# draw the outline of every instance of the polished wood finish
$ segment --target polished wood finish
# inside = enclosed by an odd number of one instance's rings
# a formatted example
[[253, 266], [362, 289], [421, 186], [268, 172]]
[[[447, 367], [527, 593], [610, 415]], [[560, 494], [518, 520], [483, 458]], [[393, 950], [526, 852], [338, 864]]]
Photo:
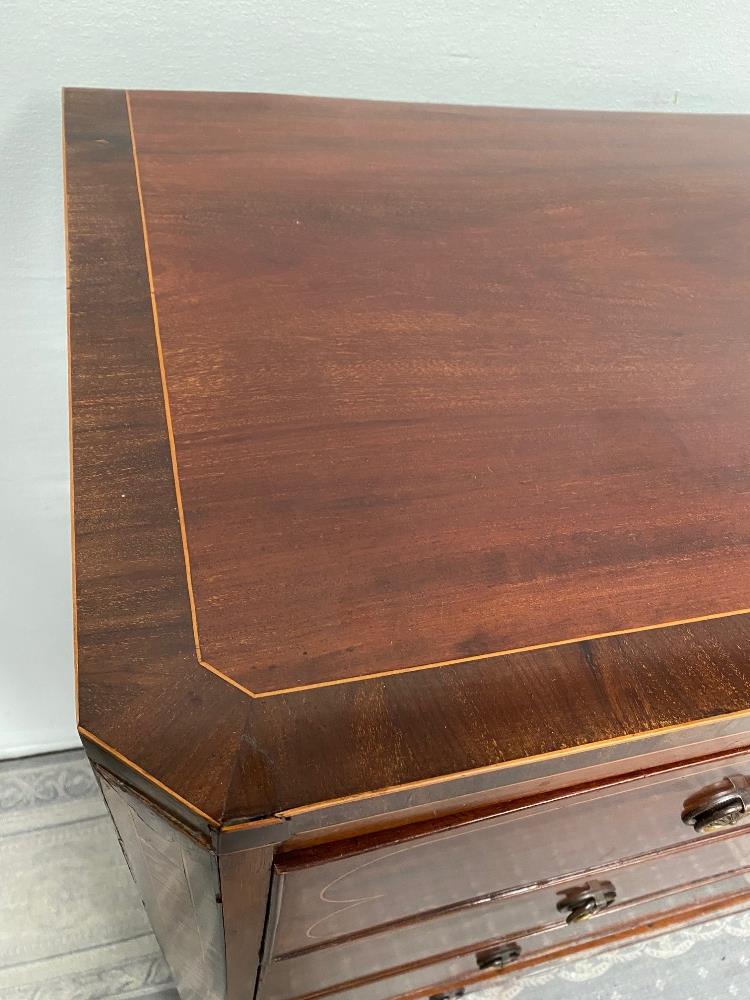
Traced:
[[[747, 735], [740, 731], [687, 746], [679, 745], [620, 760], [600, 759], [592, 763], [590, 755], [585, 753], [553, 758], [559, 769], [543, 775], [523, 780], [524, 771], [536, 771], [531, 763], [527, 768], [511, 767], [504, 773], [510, 783], [496, 786], [497, 774], [489, 772], [487, 790], [478, 789], [476, 774], [440, 786], [446, 795], [451, 787], [454, 796], [437, 800], [426, 796], [431, 787], [403, 791], [401, 795], [392, 792], [350, 803], [358, 810], [355, 818], [333, 825], [305, 825], [312, 818], [319, 823], [326, 815], [326, 810], [299, 811], [285, 816], [283, 823], [254, 823], [229, 829], [225, 835], [218, 838], [220, 851], [241, 849], [271, 841], [278, 842], [280, 836], [285, 835], [279, 854], [327, 844], [332, 846], [339, 841], [366, 835], [370, 844], [375, 834], [404, 827], [421, 829], [421, 821], [439, 824], [449, 817], [460, 823], [469, 813], [475, 817], [494, 813], [505, 804], [512, 803], [514, 808], [545, 801], [556, 794], [576, 795], [599, 787], [604, 779], [610, 792], [658, 773], [665, 774], [674, 770], [677, 762], [691, 761], [696, 767], [714, 763], [718, 751], [729, 749], [721, 757], [726, 775], [736, 770], [737, 757], [745, 756], [746, 751], [738, 753], [734, 748], [747, 743]], [[710, 757], [700, 756], [710, 747], [714, 752]], [[470, 784], [473, 789], [464, 795], [462, 789]], [[343, 807], [337, 803], [335, 812], [339, 816]]]
[[[404, 890], [354, 908], [316, 948], [334, 996], [375, 1000], [488, 978], [474, 968], [476, 947], [498, 943], [499, 925], [472, 932], [465, 921], [473, 900], [517, 891], [535, 907], [546, 886], [685, 850], [696, 835], [679, 821], [683, 800], [705, 782], [750, 769], [750, 630], [746, 493], [750, 403], [743, 320], [750, 279], [750, 118], [542, 112], [267, 96], [71, 90], [64, 99], [78, 700], [81, 736], [98, 768], [128, 856], [184, 995], [251, 1000], [260, 966], [269, 999], [303, 988], [269, 985], [324, 911], [331, 881], [388, 857], [386, 882]], [[688, 886], [664, 856], [664, 893], [629, 909], [633, 924], [605, 923], [577, 944], [558, 926], [543, 946], [528, 920], [511, 919], [530, 962], [638, 932], [670, 911], [683, 920], [743, 893], [713, 867], [714, 835], [692, 853], [705, 881]], [[399, 927], [426, 935], [418, 969], [383, 950], [363, 981], [336, 952]], [[466, 931], [466, 954], [446, 958], [426, 925], [455, 918]], [[179, 946], [158, 886], [169, 871], [170, 905], [178, 908]], [[447, 872], [437, 896], [421, 887], [431, 865]], [[509, 850], [508, 826], [517, 825], [524, 850]], [[597, 829], [615, 830], [608, 850], [598, 850]], [[207, 965], [181, 964], [200, 945]], [[174, 860], [183, 848], [190, 863], [181, 875]]]
[[[122, 93], [77, 91], [67, 95], [65, 109], [68, 246], [69, 252], [73, 504], [75, 544], [75, 594], [79, 716], [81, 724], [156, 778], [164, 776], [172, 789], [199, 810], [203, 818], [220, 814], [233, 764], [243, 714], [227, 685], [205, 670], [196, 669], [190, 613], [153, 328], [146, 264], [126, 105]], [[117, 732], [130, 730], [133, 737], [122, 742]], [[162, 755], [174, 763], [159, 766], [155, 758]]]
[[175, 978], [182, 1000], [221, 1000], [227, 995], [224, 956], [224, 940], [221, 911], [217, 903], [219, 891], [217, 858], [184, 830], [176, 826], [100, 771], [100, 786], [117, 829], [123, 851], [139, 890], [154, 931]]
[[[373, 981], [383, 977], [383, 971], [411, 965], [422, 972], [439, 955], [473, 956], [504, 942], [518, 941], [523, 952], [532, 953], [559, 941], [569, 944], [590, 936], [593, 925], [599, 934], [631, 920], [633, 910], [663, 911], [675, 905], [672, 896], [682, 897], [688, 887], [698, 894], [717, 895], [716, 883], [731, 877], [738, 882], [750, 872], [750, 838], [744, 833], [664, 855], [660, 854], [605, 874], [615, 890], [615, 900], [593, 920], [568, 926], [558, 906], [574, 888], [585, 887], [594, 877], [573, 875], [535, 891], [515, 889], [496, 899], [480, 899], [470, 906], [446, 908], [428, 917], [350, 937], [329, 947], [319, 947], [316, 938], [308, 939], [308, 948], [289, 955], [279, 955], [269, 962], [263, 977], [261, 996], [270, 1000], [291, 1000], [310, 995], [337, 994], [337, 989], [347, 978]], [[451, 868], [447, 858], [445, 864], [432, 869], [433, 880], [450, 875]], [[384, 983], [383, 997], [393, 996], [393, 987]], [[381, 886], [389, 895], [397, 890]]]
[[[743, 605], [740, 561], [744, 548], [739, 528], [712, 534], [728, 523], [732, 489], [740, 489], [743, 380], [742, 343], [731, 330], [738, 330], [744, 215], [739, 209], [750, 187], [738, 187], [746, 169], [744, 118], [527, 114], [453, 109], [400, 110], [400, 105], [300, 104], [279, 99], [277, 132], [266, 133], [252, 167], [252, 137], [268, 123], [272, 98], [218, 98], [214, 113], [209, 96], [132, 95], [135, 130], [170, 410], [174, 394], [181, 418], [173, 421], [178, 471], [183, 463], [197, 491], [204, 475], [216, 484], [214, 498], [186, 511], [187, 540], [235, 555], [247, 551], [249, 524], [258, 521], [260, 506], [266, 503], [268, 546], [278, 517], [300, 524], [293, 504], [264, 502], [253, 491], [261, 486], [259, 467], [243, 487], [231, 477], [246, 467], [231, 452], [241, 445], [258, 457], [269, 439], [272, 413], [281, 421], [278, 455], [284, 455], [301, 430], [282, 429], [293, 404], [280, 375], [280, 330], [289, 328], [292, 297], [276, 328], [274, 349], [252, 323], [253, 336], [238, 337], [251, 313], [237, 303], [257, 284], [252, 264], [263, 232], [282, 242], [267, 258], [265, 277], [283, 246], [291, 246], [285, 227], [289, 205], [272, 184], [292, 183], [292, 165], [311, 179], [308, 229], [316, 218], [322, 250], [340, 233], [344, 253], [362, 225], [381, 248], [389, 225], [396, 226], [384, 172], [373, 170], [372, 206], [365, 220], [351, 212], [358, 177], [365, 205], [365, 130], [355, 120], [382, 129], [387, 118], [398, 138], [424, 113], [430, 154], [420, 162], [445, 161], [393, 234], [407, 245], [430, 236], [437, 274], [445, 284], [445, 247], [461, 247], [462, 231], [474, 255], [465, 262], [455, 248], [457, 268], [478, 259], [477, 241], [486, 247], [492, 230], [504, 248], [514, 232], [518, 236], [517, 267], [531, 260], [521, 220], [536, 234], [545, 217], [551, 230], [539, 279], [552, 298], [541, 297], [532, 311], [500, 278], [496, 290], [478, 262], [476, 300], [481, 314], [471, 313], [468, 330], [443, 309], [418, 313], [429, 331], [434, 365], [428, 364], [427, 341], [415, 332], [414, 289], [404, 312], [390, 315], [390, 327], [382, 332], [395, 354], [392, 368], [348, 316], [353, 307], [336, 283], [317, 281], [309, 340], [298, 334], [290, 340], [287, 377], [302, 393], [301, 364], [311, 372], [311, 385], [330, 379], [371, 406], [390, 407], [407, 434], [422, 433], [410, 409], [437, 416], [436, 431], [455, 413], [457, 438], [444, 437], [443, 462], [425, 446], [435, 467], [432, 476], [448, 476], [449, 495], [459, 481], [450, 479], [459, 451], [477, 462], [477, 453], [465, 444], [473, 426], [485, 458], [492, 447], [502, 470], [521, 431], [503, 402], [504, 394], [520, 403], [522, 360], [535, 345], [547, 357], [541, 332], [554, 321], [574, 340], [588, 395], [581, 390], [573, 401], [570, 375], [559, 376], [565, 390], [551, 408], [568, 406], [582, 421], [583, 449], [592, 459], [575, 480], [593, 488], [599, 517], [607, 509], [609, 529], [587, 518], [589, 540], [558, 537], [569, 561], [551, 560], [554, 548], [532, 569], [534, 544], [525, 549], [529, 579], [536, 575], [540, 595], [584, 558], [591, 567], [581, 578], [620, 578], [630, 607], [637, 611], [598, 625], [586, 610], [585, 593], [568, 608], [581, 608], [582, 617], [554, 635], [550, 631], [508, 641], [526, 643], [570, 638], [601, 628], [656, 624], [665, 617], [732, 610]], [[125, 94], [101, 91], [70, 91], [65, 99], [70, 287], [80, 725], [109, 752], [114, 751], [148, 775], [154, 788], [187, 801], [205, 821], [220, 825], [747, 710], [750, 631], [746, 614], [496, 657], [290, 694], [253, 699], [198, 662], [165, 408], [129, 116]], [[472, 574], [464, 531], [473, 530], [479, 553], [486, 540], [488, 491], [500, 472], [483, 473], [456, 517], [456, 566], [447, 550], [435, 571], [444, 586], [452, 565], [457, 588], [475, 587], [477, 615], [484, 616], [494, 601], [530, 591], [517, 581]], [[628, 446], [653, 479], [674, 487], [670, 517], [657, 529], [622, 521], [622, 504], [639, 502], [644, 473], [625, 461]], [[302, 448], [309, 457], [326, 437], [343, 445], [350, 435], [369, 434], [361, 469], [388, 462], [397, 428], [374, 419], [357, 431], [344, 420], [327, 430], [311, 420], [318, 445]], [[441, 623], [463, 621], [455, 635], [439, 647], [414, 646], [413, 657], [387, 661], [375, 655], [383, 642], [369, 634], [368, 659], [380, 669], [450, 658], [470, 638], [470, 625], [452, 608]], [[546, 484], [568, 482], [553, 452], [545, 450], [545, 424], [527, 432], [537, 443], [524, 460], [517, 446], [508, 481], [519, 480], [523, 464], [535, 456]], [[310, 524], [327, 503], [334, 508], [348, 470], [356, 475], [344, 448], [338, 474], [321, 462]], [[461, 149], [467, 157], [465, 186], [485, 193], [470, 201], [465, 233], [450, 209], [451, 192], [461, 182]], [[391, 481], [392, 507], [413, 511], [415, 546], [427, 528], [406, 487], [415, 461], [405, 460], [401, 495]], [[588, 296], [573, 293], [565, 306], [559, 274], [590, 266], [587, 280], [600, 290]], [[479, 390], [488, 383], [470, 364], [473, 344], [496, 379], [508, 373], [508, 384], [481, 404]], [[179, 350], [175, 330], [180, 315], [187, 336], [198, 337], [191, 317], [215, 307], [215, 321], [201, 324], [206, 337], [202, 352], [186, 340]], [[283, 124], [295, 120], [288, 167], [273, 181], [268, 166], [275, 140], [284, 159]], [[672, 602], [647, 615], [652, 585], [640, 591], [628, 573], [649, 572]], [[320, 546], [289, 565], [292, 575], [280, 590], [300, 592], [298, 574], [320, 567]], [[336, 588], [355, 578], [370, 557], [378, 559], [364, 533], [360, 558], [340, 564]], [[313, 127], [326, 128], [329, 168], [319, 143], [306, 154], [300, 115]], [[416, 224], [435, 206], [438, 177], [446, 175], [445, 207], [425, 231]], [[256, 635], [255, 591], [230, 569]], [[394, 593], [402, 602], [417, 572], [406, 571], [417, 550], [404, 548], [404, 574]], [[157, 118], [170, 142], [192, 137], [183, 154], [158, 150]], [[332, 217], [330, 175], [344, 170], [341, 212]], [[320, 353], [323, 308], [342, 321], [332, 321], [329, 360]], [[404, 137], [382, 156], [401, 157], [403, 171], [417, 156]], [[667, 426], [683, 434], [689, 460], [667, 449]], [[372, 482], [373, 503], [384, 525], [393, 515], [384, 510], [388, 491]], [[217, 410], [201, 432], [188, 433], [205, 411], [224, 399], [224, 430]], [[570, 165], [579, 156], [579, 174], [602, 198], [594, 201], [571, 179]], [[302, 295], [303, 258], [289, 258], [289, 282]], [[614, 397], [627, 386], [633, 408], [618, 422]], [[556, 215], [536, 185], [570, 197]], [[369, 508], [338, 505], [349, 530]], [[670, 552], [689, 552], [692, 581], [687, 583]], [[495, 206], [480, 234], [467, 224], [480, 208]], [[247, 392], [249, 378], [268, 378], [264, 400]], [[236, 144], [218, 146], [218, 127], [231, 121]], [[612, 319], [596, 325], [591, 302], [601, 302]], [[701, 397], [696, 383], [704, 366], [714, 379]], [[463, 655], [482, 655], [497, 644], [464, 645]], [[444, 410], [446, 379], [454, 381], [454, 409]], [[509, 438], [487, 432], [506, 413]], [[200, 269], [194, 255], [199, 232], [207, 239]], [[272, 300], [266, 300], [263, 329], [272, 330]], [[268, 351], [267, 367], [252, 363], [264, 343]], [[703, 585], [705, 601], [699, 609], [690, 590]], [[537, 522], [537, 536], [545, 537], [554, 519]], [[627, 213], [616, 214], [616, 200], [627, 193]], [[412, 329], [399, 348], [392, 331]], [[581, 518], [570, 511], [570, 532], [579, 531]], [[526, 142], [536, 151], [534, 168], [523, 151]], [[477, 129], [477, 151], [470, 151], [467, 135]], [[178, 199], [195, 197], [194, 207], [188, 214]], [[444, 512], [435, 526], [446, 545]], [[615, 540], [633, 532], [634, 540], [618, 549]], [[340, 552], [333, 532], [326, 558]], [[247, 369], [237, 365], [239, 350], [247, 350]], [[257, 406], [267, 406], [266, 422], [258, 424]], [[600, 238], [587, 243], [586, 220]], [[325, 588], [340, 618], [335, 588]], [[362, 273], [363, 289], [372, 289], [374, 277]], [[551, 160], [538, 152], [547, 135]], [[226, 641], [245, 642], [232, 626]], [[407, 395], [407, 371], [412, 371], [415, 389]], [[648, 396], [659, 382], [662, 403]], [[500, 226], [501, 202], [508, 213], [507, 225]], [[439, 220], [445, 225], [445, 243], [438, 241]], [[278, 210], [278, 227], [270, 224], [274, 204]], [[561, 448], [574, 423], [564, 424]], [[725, 517], [710, 505], [726, 502]], [[216, 267], [224, 260], [228, 272], [220, 278]], [[382, 311], [366, 321], [386, 323]], [[622, 330], [633, 331], [625, 351]], [[550, 379], [546, 366], [533, 379]], [[712, 448], [698, 446], [713, 433]], [[316, 668], [300, 680], [323, 676]], [[611, 261], [608, 273], [594, 259]], [[515, 193], [515, 202], [499, 196], [506, 191]], [[688, 409], [688, 402], [701, 398], [701, 406]], [[605, 239], [601, 223], [614, 227]], [[258, 203], [257, 219], [246, 205]], [[528, 399], [538, 400], [541, 382]], [[268, 573], [255, 574], [267, 587]], [[409, 269], [402, 281], [418, 279]], [[454, 288], [466, 290], [465, 277]]]
[[498, 897], [517, 888], [544, 884], [579, 873], [604, 870], [643, 856], [697, 842], [694, 830], [679, 820], [685, 800], [722, 780], [727, 773], [750, 773], [750, 754], [734, 758], [729, 768], [726, 761], [662, 772], [581, 793], [548, 798], [538, 803], [517, 801], [501, 813], [457, 816], [434, 823], [411, 824], [401, 829], [280, 857], [276, 865], [281, 903], [270, 948], [274, 954], [284, 954], [335, 940], [451, 906], [473, 906], [477, 900]]
[[747, 221], [750, 132], [744, 119], [594, 115], [236, 95], [131, 94], [130, 101], [202, 658], [258, 694], [745, 608], [750, 557], [746, 509], [750, 391], [743, 320], [750, 283]]
[[273, 855], [271, 847], [267, 847], [220, 856], [218, 860], [219, 868], [221, 903], [224, 925], [228, 1000], [233, 1000], [253, 996], [260, 964], [265, 931]]
[[[664, 911], [665, 899], [646, 899], [629, 909], [628, 919], [616, 919], [625, 915], [614, 909], [595, 919], [596, 929], [590, 924], [588, 936], [570, 941], [567, 927], [558, 927], [539, 934], [529, 951], [505, 970], [511, 974], [532, 968], [542, 963], [613, 948], [637, 939], [645, 939], [686, 924], [700, 922], [733, 910], [746, 909], [750, 903], [750, 892], [747, 888], [747, 874], [742, 874], [689, 888], [671, 899], [672, 909]], [[479, 943], [463, 954], [447, 953], [428, 966], [409, 963], [393, 971], [391, 978], [352, 979], [331, 995], [336, 1000], [388, 1000], [405, 997], [425, 997], [453, 989], [470, 990], [492, 987], [503, 970], [478, 971], [477, 956], [487, 943]], [[303, 1000], [317, 1000], [321, 993], [308, 993]]]
[[98, 766], [95, 771], [120, 839], [121, 846], [160, 945], [169, 964], [183, 1000], [245, 1000], [253, 996], [262, 947], [273, 852], [266, 847], [219, 858], [204, 837], [195, 835]]

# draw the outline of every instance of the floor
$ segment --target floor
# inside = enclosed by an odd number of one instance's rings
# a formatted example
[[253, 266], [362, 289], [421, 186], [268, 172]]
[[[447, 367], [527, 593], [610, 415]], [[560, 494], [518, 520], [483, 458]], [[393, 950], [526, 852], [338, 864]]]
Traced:
[[[136, 1000], [179, 1000], [143, 912], [93, 776], [81, 751], [0, 763], [0, 1000]], [[569, 962], [504, 981], [502, 985], [478, 995], [478, 1000], [580, 1000], [721, 1000], [750, 997], [750, 913], [737, 914], [591, 959]]]

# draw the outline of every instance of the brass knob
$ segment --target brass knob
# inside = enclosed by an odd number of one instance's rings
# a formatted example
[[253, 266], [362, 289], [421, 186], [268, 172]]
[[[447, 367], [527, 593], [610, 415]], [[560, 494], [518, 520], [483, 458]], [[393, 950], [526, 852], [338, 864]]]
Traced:
[[580, 886], [572, 887], [563, 891], [557, 906], [558, 911], [566, 914], [566, 923], [570, 925], [590, 918], [610, 906], [616, 900], [616, 891], [611, 882], [593, 880]]
[[710, 832], [737, 824], [750, 808], [750, 779], [740, 775], [733, 775], [692, 795], [683, 803], [682, 822], [694, 828], [697, 833]]
[[477, 954], [476, 958], [477, 964], [480, 970], [484, 970], [493, 968], [500, 969], [515, 961], [520, 957], [522, 949], [516, 942], [512, 942], [488, 950]]

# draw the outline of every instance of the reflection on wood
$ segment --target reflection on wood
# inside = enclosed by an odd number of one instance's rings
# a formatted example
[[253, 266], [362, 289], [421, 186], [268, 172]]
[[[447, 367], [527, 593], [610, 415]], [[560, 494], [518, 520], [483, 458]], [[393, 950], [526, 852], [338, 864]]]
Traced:
[[266, 848], [220, 856], [219, 867], [226, 942], [227, 980], [227, 1000], [250, 1000], [253, 996], [260, 961], [270, 883], [273, 848]]
[[[668, 856], [655, 855], [635, 865], [614, 868], [607, 876], [616, 888], [612, 907], [597, 914], [593, 920], [567, 925], [557, 906], [566, 891], [587, 884], [587, 876], [569, 878], [564, 886], [551, 884], [532, 891], [519, 891], [501, 900], [479, 900], [472, 906], [427, 919], [417, 920], [409, 926], [392, 927], [338, 944], [311, 948], [271, 962], [264, 981], [263, 1000], [291, 1000], [314, 992], [327, 993], [349, 979], [378, 979], [387, 970], [413, 965], [428, 968], [438, 956], [465, 956], [506, 941], [519, 940], [525, 953], [535, 953], [552, 942], [571, 945], [581, 939], [632, 924], [633, 914], [663, 913], [679, 905], [689, 891], [698, 898], [713, 898], [724, 892], [727, 877], [740, 888], [750, 883], [750, 837], [746, 831], [728, 838], [702, 842]], [[433, 869], [436, 880], [444, 873], [442, 869]]]
[[[180, 94], [81, 90], [65, 96], [79, 721], [145, 905], [185, 1000], [252, 1000], [259, 953], [265, 954], [262, 1000], [297, 1000], [333, 990], [339, 1000], [375, 1000], [478, 981], [475, 950], [500, 933], [523, 948], [520, 965], [576, 947], [556, 908], [554, 889], [601, 868], [629, 893], [598, 919], [593, 937], [609, 936], [625, 907], [645, 932], [665, 913], [747, 894], [747, 884], [700, 887], [674, 858], [689, 853], [701, 878], [713, 854], [680, 819], [686, 798], [745, 769], [750, 748], [750, 617], [745, 580], [750, 563], [750, 373], [745, 315], [750, 286], [750, 118], [539, 112], [245, 95]], [[663, 865], [645, 893], [626, 881], [647, 855]]]
[[750, 770], [750, 758], [746, 755], [647, 776], [613, 787], [606, 785], [578, 795], [564, 796], [524, 808], [510, 808], [498, 815], [458, 823], [445, 821], [436, 828], [427, 823], [423, 836], [415, 836], [419, 828], [407, 827], [399, 834], [353, 842], [354, 855], [345, 855], [346, 843], [290, 854], [278, 862], [284, 878], [284, 901], [277, 929], [274, 953], [287, 952], [435, 908], [608, 865], [695, 840], [695, 831], [679, 821], [684, 800], [692, 793], [721, 779], [726, 773]]
[[182, 1000], [225, 1000], [224, 938], [219, 903], [219, 882], [217, 858], [207, 847], [198, 843], [180, 828], [165, 819], [138, 797], [126, 793], [122, 785], [97, 768], [103, 792], [117, 829], [123, 851], [140, 892], [152, 926], [177, 984]]

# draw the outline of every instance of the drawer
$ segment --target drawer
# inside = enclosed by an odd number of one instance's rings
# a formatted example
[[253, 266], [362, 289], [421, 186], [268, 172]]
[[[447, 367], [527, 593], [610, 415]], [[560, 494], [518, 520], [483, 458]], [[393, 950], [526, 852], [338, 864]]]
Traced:
[[[750, 889], [750, 833], [736, 831], [647, 860], [633, 863], [594, 878], [585, 878], [537, 889], [514, 892], [498, 900], [473, 903], [442, 914], [378, 932], [368, 932], [336, 945], [312, 946], [305, 951], [272, 961], [263, 974], [261, 1000], [285, 1000], [331, 994], [340, 997], [392, 997], [425, 984], [478, 975], [477, 957], [504, 942], [519, 944], [522, 958], [537, 955], [549, 949], [574, 946], [583, 939], [615, 931], [637, 920], [644, 920], [680, 906]], [[604, 908], [590, 918], [570, 923], [566, 920], [589, 911], [584, 900], [593, 893]], [[363, 994], [348, 985], [361, 980]], [[391, 981], [400, 976], [405, 982], [397, 986]]]
[[[589, 925], [584, 936], [577, 940], [577, 951], [599, 947], [611, 948], [627, 941], [628, 931], [638, 936], [648, 936], [672, 928], [680, 921], [687, 924], [712, 916], [724, 906], [728, 909], [743, 909], [750, 905], [750, 889], [747, 878], [737, 877], [707, 886], [691, 887], [667, 900], [649, 901], [634, 906], [626, 913], [604, 917]], [[386, 979], [361, 983], [331, 995], [336, 1000], [392, 1000], [416, 994], [425, 998], [439, 996], [445, 988], [470, 992], [475, 989], [486, 989], [494, 984], [493, 974], [478, 972], [475, 952], [442, 959], [430, 965], [403, 971]], [[542, 933], [528, 943], [519, 960], [521, 966], [533, 965], [536, 961], [560, 958], [575, 949], [566, 946], [564, 931], [557, 929]], [[665, 919], [665, 926], [648, 928], [648, 923]]]
[[334, 942], [354, 933], [475, 899], [610, 865], [699, 839], [695, 831], [680, 820], [685, 801], [731, 775], [750, 771], [750, 754], [745, 752], [716, 760], [618, 781], [612, 784], [527, 805], [506, 807], [500, 812], [424, 829], [424, 825], [406, 828], [369, 841], [365, 838], [279, 858], [276, 867], [276, 921], [269, 953], [275, 955], [290, 953], [318, 942]]

